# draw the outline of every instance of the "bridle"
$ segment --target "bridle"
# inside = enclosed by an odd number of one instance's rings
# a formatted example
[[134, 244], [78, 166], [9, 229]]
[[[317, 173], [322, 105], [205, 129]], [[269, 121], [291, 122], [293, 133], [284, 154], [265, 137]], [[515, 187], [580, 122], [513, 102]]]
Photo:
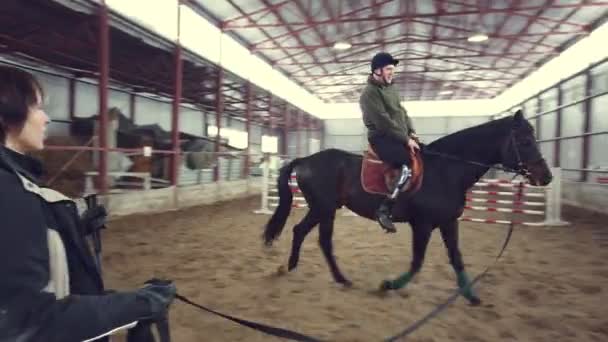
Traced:
[[[529, 169], [527, 165], [523, 162], [514, 133], [511, 130], [510, 137], [510, 143], [512, 146], [516, 159], [516, 164], [515, 168], [510, 168], [512, 172], [517, 174], [515, 175], [521, 175], [530, 180], [532, 174]], [[534, 165], [543, 162], [544, 158], [540, 154], [539, 158], [529, 162], [528, 164]]]
[[[513, 170], [515, 173], [523, 176], [527, 178], [531, 175], [531, 173], [528, 168], [523, 162], [513, 131], [511, 131], [510, 136], [510, 142], [513, 148], [516, 158], [516, 166]], [[534, 163], [541, 161], [539, 160]]]
[[[531, 173], [527, 166], [523, 161], [513, 131], [511, 131], [509, 135], [509, 143], [512, 147], [516, 158], [516, 165], [513, 167], [502, 165], [494, 165], [482, 163], [462, 158], [448, 154], [430, 150], [426, 147], [421, 152], [425, 154], [439, 156], [446, 159], [454, 160], [474, 165], [502, 171], [515, 174], [514, 178], [520, 175], [529, 179]], [[532, 162], [534, 164], [543, 160], [542, 155], [540, 158]]]

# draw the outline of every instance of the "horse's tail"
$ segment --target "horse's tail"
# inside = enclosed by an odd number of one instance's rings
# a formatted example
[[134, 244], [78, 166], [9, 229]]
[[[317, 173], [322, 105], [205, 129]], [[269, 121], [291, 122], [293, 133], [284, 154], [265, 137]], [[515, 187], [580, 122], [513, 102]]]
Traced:
[[289, 181], [291, 177], [291, 174], [296, 165], [301, 161], [297, 158], [281, 168], [277, 184], [279, 196], [279, 204], [266, 226], [263, 235], [265, 245], [270, 246], [275, 239], [280, 235], [286, 223], [288, 217], [291, 211], [293, 199], [293, 195], [289, 185]]

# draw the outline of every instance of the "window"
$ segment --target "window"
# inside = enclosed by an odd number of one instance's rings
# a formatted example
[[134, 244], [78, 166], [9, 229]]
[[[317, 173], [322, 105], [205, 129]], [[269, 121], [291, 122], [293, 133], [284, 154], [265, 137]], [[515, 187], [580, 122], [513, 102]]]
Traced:
[[278, 137], [274, 136], [262, 135], [262, 140], [261, 149], [263, 153], [277, 153], [278, 151]]

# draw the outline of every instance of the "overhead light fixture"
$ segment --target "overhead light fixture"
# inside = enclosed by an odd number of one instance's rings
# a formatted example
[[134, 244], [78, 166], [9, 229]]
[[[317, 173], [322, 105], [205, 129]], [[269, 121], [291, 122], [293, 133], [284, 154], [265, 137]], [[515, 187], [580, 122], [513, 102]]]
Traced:
[[467, 41], [470, 42], [476, 43], [485, 41], [489, 39], [488, 35], [487, 35], [483, 33], [478, 33], [473, 35], [472, 35], [467, 38]]
[[352, 46], [351, 44], [345, 41], [338, 41], [334, 43], [333, 48], [337, 50], [346, 50], [351, 48]]
[[440, 91], [439, 94], [440, 95], [449, 95], [453, 94], [453, 91], [449, 90], [442, 90], [444, 91]]

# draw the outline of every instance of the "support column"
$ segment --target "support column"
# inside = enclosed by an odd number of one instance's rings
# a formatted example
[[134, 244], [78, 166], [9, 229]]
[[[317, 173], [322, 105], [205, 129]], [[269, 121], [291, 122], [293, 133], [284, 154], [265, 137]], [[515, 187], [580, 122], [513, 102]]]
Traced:
[[325, 121], [319, 120], [319, 124], [320, 138], [321, 142], [320, 144], [320, 148], [321, 150], [325, 149]]
[[172, 128], [171, 132], [172, 142], [172, 150], [173, 152], [171, 160], [171, 186], [177, 186], [179, 173], [179, 165], [181, 158], [180, 154], [179, 133], [179, 116], [182, 91], [182, 80], [183, 76], [182, 67], [182, 48], [180, 40], [181, 8], [181, 1], [177, 0], [177, 39], [175, 44], [174, 59], [175, 57], [174, 66], [174, 94], [172, 104]]
[[73, 121], [76, 116], [75, 114], [76, 96], [76, 79], [74, 78], [70, 78], [69, 81], [68, 103], [69, 117], [70, 121]]
[[558, 99], [556, 114], [556, 127], [555, 131], [554, 150], [554, 167], [561, 167], [561, 139], [557, 139], [561, 137], [562, 115], [562, 111], [561, 107], [563, 103], [563, 99], [562, 82], [557, 85], [557, 101]]
[[99, 192], [103, 195], [107, 194], [108, 190], [108, 143], [107, 139], [108, 123], [108, 113], [107, 109], [108, 105], [109, 64], [109, 26], [108, 22], [109, 18], [107, 5], [105, 0], [101, 0], [99, 8], [99, 45], [98, 49], [99, 73], [98, 91], [99, 101], [99, 129], [98, 133], [100, 150], [99, 167]]
[[284, 156], [288, 154], [288, 140], [289, 124], [288, 105], [285, 101], [285, 103], [283, 107], [282, 117], [283, 115], [283, 123], [282, 132], [281, 143], [280, 154]]
[[[587, 97], [584, 103], [584, 128], [583, 133], [585, 134], [583, 137], [582, 149], [581, 168], [583, 169], [587, 169], [589, 165], [590, 153], [590, 141], [591, 137], [586, 133], [590, 133], [592, 129], [591, 124], [591, 117], [593, 109], [592, 103], [593, 103], [592, 99], [588, 98], [593, 94], [593, 78], [591, 74], [590, 67], [585, 72], [586, 81], [585, 84], [585, 96]], [[582, 171], [581, 176], [581, 181], [585, 182], [588, 181], [589, 175], [588, 171]]]
[[306, 121], [305, 125], [306, 129], [306, 155], [310, 155], [311, 153], [311, 128], [312, 118], [311, 118], [308, 113], [306, 116]]
[[300, 113], [298, 109], [296, 109], [295, 112], [295, 122], [296, 142], [296, 156], [294, 157], [301, 157], [301, 147], [300, 120]]
[[251, 134], [251, 127], [252, 105], [252, 101], [253, 87], [250, 81], [248, 81], [245, 86], [246, 98], [246, 121], [245, 121], [247, 136], [247, 142], [246, 153], [244, 158], [243, 173], [243, 178], [248, 178], [249, 174], [250, 166], [250, 156]]
[[132, 122], [135, 123], [136, 115], [136, 94], [133, 92], [131, 92], [129, 98], [129, 117]]
[[[268, 97], [268, 113], [269, 127], [270, 127], [269, 131], [269, 135], [273, 137], [278, 136], [276, 127], [276, 123], [272, 113], [273, 103], [274, 98], [273, 97], [272, 93], [269, 92]], [[277, 152], [280, 153], [280, 148], [281, 147], [277, 146]], [[278, 144], [278, 139], [277, 142]]]
[[214, 169], [214, 180], [216, 183], [219, 179], [219, 174], [220, 168], [218, 155], [220, 151], [221, 139], [220, 130], [221, 132], [221, 116], [223, 112], [224, 106], [224, 102], [222, 90], [223, 86], [224, 76], [224, 70], [220, 67], [218, 71], [217, 87], [216, 94], [216, 121], [217, 133], [215, 143], [215, 155], [216, 165]]

